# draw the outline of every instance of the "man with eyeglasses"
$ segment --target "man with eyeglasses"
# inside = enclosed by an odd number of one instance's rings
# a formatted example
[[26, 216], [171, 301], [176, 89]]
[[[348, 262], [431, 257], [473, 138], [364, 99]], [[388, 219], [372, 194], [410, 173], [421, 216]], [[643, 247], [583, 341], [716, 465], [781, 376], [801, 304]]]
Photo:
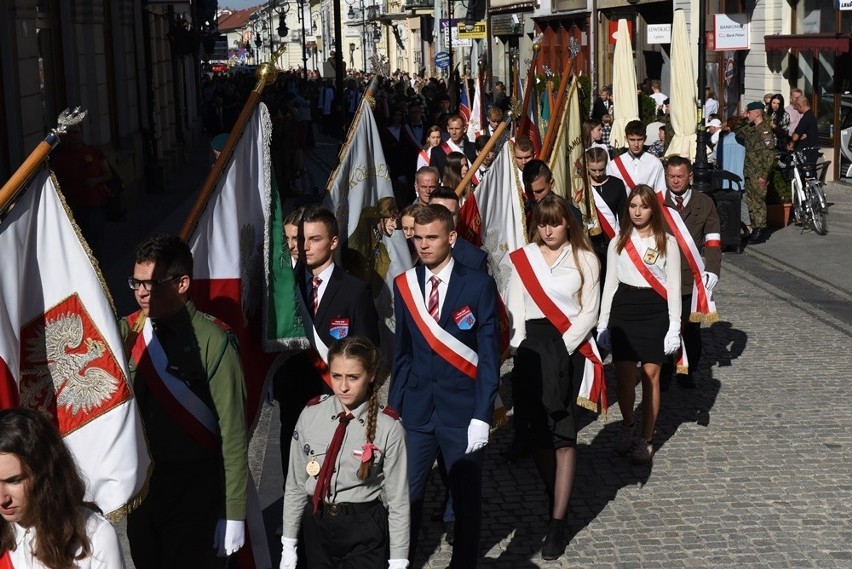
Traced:
[[119, 321], [136, 398], [154, 465], [147, 496], [139, 507], [128, 515], [127, 529], [133, 561], [137, 568], [218, 567], [218, 557], [234, 554], [244, 544], [248, 475], [245, 385], [234, 334], [222, 322], [197, 310], [188, 296], [194, 264], [190, 248], [178, 236], [160, 235], [145, 242], [138, 248], [132, 276], [127, 280], [141, 309]]

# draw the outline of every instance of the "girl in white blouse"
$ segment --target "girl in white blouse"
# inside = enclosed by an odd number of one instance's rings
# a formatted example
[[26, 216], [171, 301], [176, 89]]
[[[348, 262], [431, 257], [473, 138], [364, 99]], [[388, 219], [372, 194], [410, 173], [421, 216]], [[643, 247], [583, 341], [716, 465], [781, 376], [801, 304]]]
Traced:
[[16, 569], [123, 569], [125, 565], [115, 530], [96, 510], [96, 505], [84, 503], [85, 487], [74, 461], [55, 428], [44, 415], [34, 410], [16, 408], [0, 411], [0, 547], [0, 567], [7, 563]]
[[530, 427], [535, 461], [552, 503], [551, 521], [542, 550], [543, 559], [555, 559], [562, 555], [566, 545], [565, 520], [576, 468], [577, 403], [592, 331], [596, 322], [600, 296], [599, 263], [588, 238], [572, 214], [565, 199], [555, 194], [550, 194], [537, 204], [532, 216], [533, 242], [509, 255], [512, 270], [507, 295], [507, 306], [511, 322], [511, 347], [515, 349], [513, 386], [522, 387], [528, 398]]
[[[651, 462], [653, 454], [652, 438], [660, 404], [660, 369], [666, 355], [676, 353], [680, 347], [681, 296], [680, 291], [680, 255], [676, 240], [665, 233], [660, 200], [651, 187], [639, 184], [628, 196], [628, 210], [620, 219], [620, 235], [610, 242], [607, 254], [607, 268], [598, 327], [598, 344], [607, 349], [611, 348], [616, 370], [618, 402], [623, 418], [623, 424], [616, 445], [618, 454], [625, 454], [632, 449], [631, 459], [635, 463]], [[641, 438], [634, 440], [635, 424], [634, 412], [636, 363], [641, 362], [643, 425]]]

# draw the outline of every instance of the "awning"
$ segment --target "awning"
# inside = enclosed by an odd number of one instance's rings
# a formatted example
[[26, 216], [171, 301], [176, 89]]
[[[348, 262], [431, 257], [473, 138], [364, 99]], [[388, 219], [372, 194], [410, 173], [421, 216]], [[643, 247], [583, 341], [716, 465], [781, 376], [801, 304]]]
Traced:
[[833, 51], [837, 53], [849, 53], [852, 42], [851, 34], [831, 33], [814, 33], [812, 34], [770, 35], [764, 36], [766, 51], [784, 52], [791, 51], [795, 53], [799, 51]]

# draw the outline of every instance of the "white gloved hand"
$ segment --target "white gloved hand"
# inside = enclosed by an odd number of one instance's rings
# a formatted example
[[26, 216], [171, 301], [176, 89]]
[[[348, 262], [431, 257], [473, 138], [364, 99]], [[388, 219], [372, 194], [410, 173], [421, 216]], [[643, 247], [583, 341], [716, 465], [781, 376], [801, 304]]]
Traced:
[[409, 561], [405, 559], [391, 559], [388, 561], [389, 565], [388, 569], [408, 569], [409, 565]]
[[664, 340], [664, 353], [667, 355], [673, 355], [679, 350], [681, 346], [680, 332], [679, 328], [670, 328], [666, 334]]
[[298, 539], [292, 538], [282, 537], [282, 556], [279, 569], [296, 569], [298, 559], [297, 550]]
[[596, 341], [599, 348], [607, 352], [611, 352], [612, 350], [610, 333], [608, 328], [599, 328], [597, 331], [597, 339]]
[[488, 442], [490, 427], [489, 423], [473, 418], [470, 422], [468, 429], [468, 445], [465, 454], [469, 454], [483, 448]]
[[217, 550], [217, 556], [222, 557], [231, 555], [240, 549], [245, 544], [245, 522], [242, 520], [231, 520], [219, 519], [214, 536], [213, 548]]
[[719, 278], [715, 273], [704, 271], [702, 277], [704, 286], [707, 291], [712, 291], [718, 282]]

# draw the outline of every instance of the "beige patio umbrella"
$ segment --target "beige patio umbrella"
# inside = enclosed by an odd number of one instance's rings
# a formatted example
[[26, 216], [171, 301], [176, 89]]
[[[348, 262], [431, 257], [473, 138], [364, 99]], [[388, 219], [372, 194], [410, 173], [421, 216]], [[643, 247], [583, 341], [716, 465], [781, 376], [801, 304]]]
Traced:
[[689, 43], [685, 14], [682, 8], [674, 11], [671, 39], [671, 81], [669, 113], [674, 134], [666, 152], [666, 156], [679, 155], [694, 161], [696, 150], [696, 113], [697, 109], [696, 94], [696, 81], [692, 62], [691, 47]]
[[612, 148], [618, 148], [626, 146], [624, 130], [628, 122], [639, 119], [636, 75], [630, 38], [626, 19], [619, 19], [613, 65], [613, 100], [614, 114], [610, 142]]

